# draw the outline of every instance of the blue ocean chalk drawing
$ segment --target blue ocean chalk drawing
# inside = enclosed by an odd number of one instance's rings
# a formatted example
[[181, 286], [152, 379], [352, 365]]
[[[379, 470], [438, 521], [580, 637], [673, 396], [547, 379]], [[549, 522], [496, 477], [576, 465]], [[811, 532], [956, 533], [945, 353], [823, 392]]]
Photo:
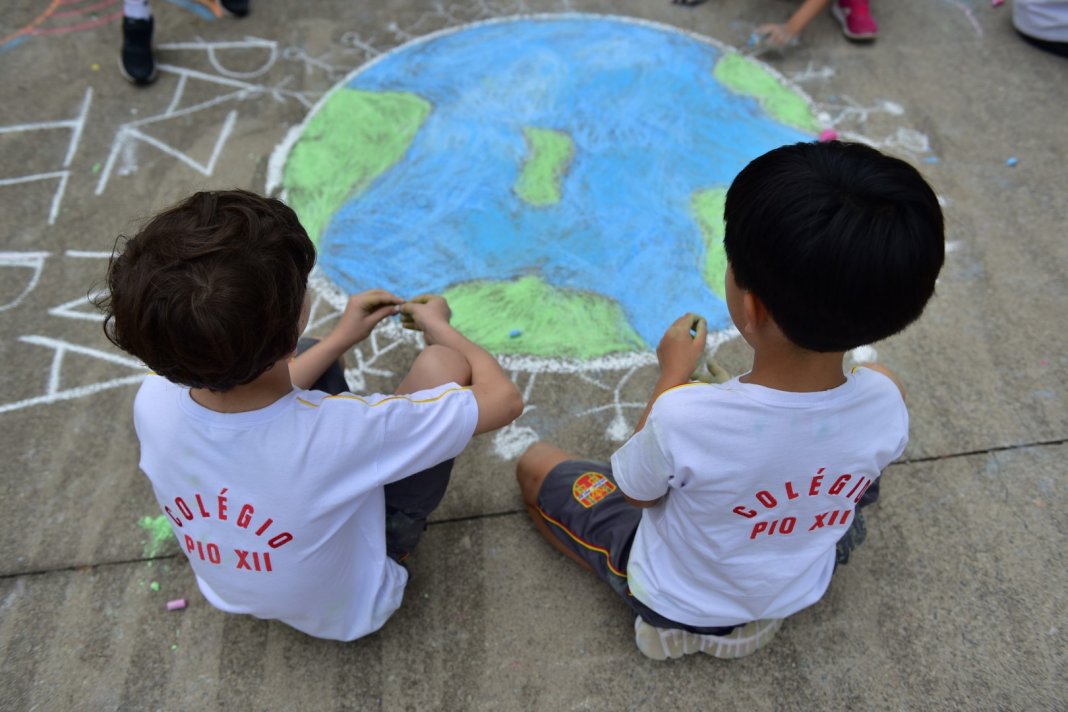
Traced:
[[[356, 71], [339, 90], [409, 94], [429, 102], [430, 110], [403, 157], [340, 205], [319, 236], [320, 267], [343, 291], [354, 292], [378, 286], [404, 296], [446, 292], [463, 284], [508, 282], [534, 277], [555, 290], [596, 295], [614, 302], [640, 340], [633, 348], [650, 350], [674, 318], [689, 310], [704, 315], [713, 331], [731, 326], [719, 285], [709, 285], [704, 272], [707, 245], [694, 209], [694, 195], [725, 187], [751, 159], [777, 146], [814, 139], [812, 134], [770, 117], [758, 100], [721, 84], [713, 70], [727, 50], [704, 39], [663, 26], [612, 17], [584, 16], [542, 16], [474, 25], [416, 40]], [[515, 188], [531, 158], [530, 129], [547, 131], [570, 143], [571, 152], [559, 175], [559, 200], [546, 205], [530, 204]], [[521, 349], [537, 340], [525, 322], [513, 320], [502, 326], [502, 339]], [[575, 324], [571, 338], [583, 339], [583, 324]], [[516, 327], [523, 327], [523, 338], [508, 337]]]

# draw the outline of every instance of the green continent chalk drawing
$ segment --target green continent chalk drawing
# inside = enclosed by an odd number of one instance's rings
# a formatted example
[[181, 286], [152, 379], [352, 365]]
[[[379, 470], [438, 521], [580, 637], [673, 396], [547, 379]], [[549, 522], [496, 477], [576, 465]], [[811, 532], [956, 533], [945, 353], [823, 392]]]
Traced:
[[756, 98], [769, 115], [786, 124], [811, 132], [818, 132], [820, 127], [807, 100], [785, 85], [782, 79], [770, 72], [767, 67], [755, 60], [736, 53], [724, 55], [715, 65], [714, 76], [733, 91]]
[[724, 283], [727, 261], [723, 243], [725, 227], [723, 216], [726, 197], [726, 188], [714, 188], [694, 194], [692, 202], [693, 211], [701, 230], [705, 246], [705, 259], [703, 267], [703, 274], [706, 282], [713, 291], [722, 298], [725, 298]]
[[[731, 327], [723, 299], [723, 189], [752, 158], [783, 144], [812, 140], [819, 128], [808, 99], [769, 68], [709, 40], [655, 24], [605, 16], [557, 15], [512, 18], [455, 28], [415, 40], [359, 68], [323, 99], [273, 154], [267, 190], [281, 189], [319, 246], [319, 273], [343, 294], [380, 286], [404, 297], [438, 292], [450, 299], [456, 324], [476, 341], [527, 369], [580, 370], [599, 363], [648, 363], [666, 325], [686, 310], [705, 314], [713, 331]], [[403, 338], [393, 325], [383, 325], [383, 338]]]
[[[642, 341], [623, 319], [618, 304], [594, 294], [586, 294], [553, 288], [537, 277], [530, 276], [507, 282], [467, 283], [447, 290], [444, 294], [455, 313], [453, 323], [461, 332], [498, 354], [528, 354], [537, 356], [587, 359], [600, 354], [632, 351], [641, 347]], [[577, 331], [581, 338], [574, 338]]]
[[[395, 164], [408, 148], [430, 111], [430, 106], [425, 100], [410, 94], [342, 89], [312, 117], [286, 165], [285, 180], [288, 202], [299, 215], [312, 240], [317, 243], [324, 226], [346, 201], [359, 196], [375, 178]], [[348, 130], [338, 131], [338, 126], [345, 126]]]
[[570, 137], [561, 132], [547, 129], [527, 128], [523, 131], [530, 148], [530, 155], [524, 164], [515, 188], [516, 192], [521, 199], [534, 206], [546, 206], [560, 202], [562, 191], [561, 183], [574, 154], [574, 144]]

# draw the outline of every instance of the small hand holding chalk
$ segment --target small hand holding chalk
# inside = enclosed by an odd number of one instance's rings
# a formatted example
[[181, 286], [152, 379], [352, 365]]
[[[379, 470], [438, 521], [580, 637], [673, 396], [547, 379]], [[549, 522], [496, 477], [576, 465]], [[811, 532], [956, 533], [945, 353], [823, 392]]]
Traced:
[[796, 44], [797, 36], [787, 28], [785, 24], [773, 24], [760, 25], [750, 36], [748, 44], [749, 54], [757, 56], [771, 49], [782, 51], [788, 47]]
[[328, 338], [337, 339], [345, 350], [365, 339], [380, 321], [396, 313], [404, 300], [385, 290], [379, 289], [372, 289], [350, 297], [338, 323]]
[[707, 334], [707, 324], [704, 318], [696, 314], [688, 313], [676, 320], [665, 333], [657, 349], [657, 354], [662, 376], [680, 384], [687, 382], [704, 350]]
[[423, 332], [428, 344], [434, 343], [433, 333], [435, 328], [443, 324], [447, 326], [451, 318], [451, 311], [446, 300], [442, 297], [437, 295], [420, 295], [402, 304], [399, 310], [401, 325], [407, 329]]

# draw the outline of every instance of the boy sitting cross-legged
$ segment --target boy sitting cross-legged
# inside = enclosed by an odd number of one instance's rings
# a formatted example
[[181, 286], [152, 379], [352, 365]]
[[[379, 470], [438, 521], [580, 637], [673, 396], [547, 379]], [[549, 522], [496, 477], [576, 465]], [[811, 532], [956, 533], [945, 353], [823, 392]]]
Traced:
[[[242, 191], [201, 192], [156, 216], [113, 257], [107, 279], [105, 332], [116, 345], [143, 360], [155, 373], [145, 380], [134, 403], [134, 422], [141, 448], [140, 462], [209, 602], [222, 610], [278, 620], [315, 637], [350, 641], [379, 629], [399, 606], [408, 576], [401, 563], [415, 545], [446, 488], [453, 461], [473, 435], [505, 426], [522, 412], [521, 396], [493, 358], [450, 326], [448, 305], [438, 296], [406, 301], [381, 289], [352, 296], [332, 333], [293, 356], [308, 318], [307, 282], [316, 251], [293, 211], [279, 201]], [[427, 344], [391, 396], [350, 394], [337, 361], [383, 319], [399, 311], [411, 327], [423, 330]]]
[[873, 365], [843, 373], [844, 352], [895, 334], [919, 317], [933, 292], [944, 257], [943, 217], [934, 192], [912, 166], [865, 146], [832, 142], [797, 144], [776, 149], [752, 161], [731, 184], [725, 204], [726, 299], [731, 319], [754, 352], [752, 370], [723, 384], [693, 383], [689, 378], [703, 352], [707, 332], [704, 320], [688, 313], [669, 327], [657, 350], [661, 373], [634, 435], [606, 463], [581, 460], [547, 443], [534, 443], [519, 460], [516, 477], [535, 527], [558, 549], [609, 583], [634, 611], [637, 647], [655, 660], [701, 652], [720, 657], [743, 657], [769, 642], [785, 618], [821, 599], [835, 569], [864, 538], [864, 521], [857, 507], [872, 500], [881, 471], [902, 453], [908, 438], [908, 417], [900, 384], [887, 369]]

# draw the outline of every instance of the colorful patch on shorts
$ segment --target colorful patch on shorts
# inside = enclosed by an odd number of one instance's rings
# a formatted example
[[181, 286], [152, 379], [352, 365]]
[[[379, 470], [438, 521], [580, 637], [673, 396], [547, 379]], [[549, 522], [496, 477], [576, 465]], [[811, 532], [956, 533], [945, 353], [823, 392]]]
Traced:
[[572, 489], [574, 498], [587, 509], [598, 503], [617, 489], [616, 485], [599, 472], [587, 472], [576, 478]]

